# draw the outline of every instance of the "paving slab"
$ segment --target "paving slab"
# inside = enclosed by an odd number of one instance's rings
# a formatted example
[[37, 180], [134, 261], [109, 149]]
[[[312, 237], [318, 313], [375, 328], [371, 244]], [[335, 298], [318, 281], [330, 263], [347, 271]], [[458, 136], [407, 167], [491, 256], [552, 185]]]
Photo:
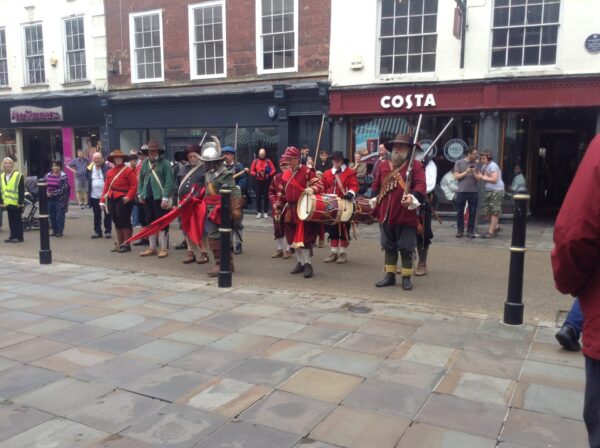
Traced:
[[320, 355], [309, 363], [312, 366], [365, 377], [369, 377], [373, 374], [384, 359], [384, 358], [369, 354], [356, 352], [334, 348]]
[[103, 363], [78, 372], [75, 376], [81, 379], [92, 381], [119, 387], [129, 383], [152, 370], [159, 369], [159, 365], [150, 361], [141, 359], [135, 359], [124, 356], [123, 355]]
[[118, 433], [122, 431], [148, 415], [156, 413], [167, 405], [167, 403], [124, 391], [118, 390], [96, 399], [81, 407], [70, 410], [66, 416], [71, 420], [100, 429], [109, 433]]
[[305, 367], [286, 382], [279, 386], [280, 390], [305, 396], [319, 400], [338, 404], [353, 390], [363, 381], [363, 378], [311, 367]]
[[[441, 392], [443, 388], [449, 388], [442, 393], [448, 393], [460, 397], [473, 400], [501, 405], [508, 405], [513, 393], [515, 385], [513, 381], [507, 379], [465, 372], [457, 372], [454, 381], [455, 385], [441, 385], [437, 390]], [[454, 371], [451, 371], [444, 380], [454, 377]]]
[[91, 325], [117, 330], [124, 330], [140, 324], [144, 322], [146, 318], [137, 314], [122, 312], [120, 312], [87, 322]]
[[241, 329], [239, 332], [257, 335], [270, 336], [276, 338], [284, 338], [293, 333], [301, 329], [305, 326], [304, 324], [268, 318], [264, 318], [253, 323]]
[[315, 427], [335, 408], [334, 404], [316, 400], [306, 397], [281, 391], [275, 391], [263, 400], [240, 415], [240, 419], [249, 423], [253, 423], [262, 425], [303, 436], [308, 434]]
[[417, 448], [415, 447], [431, 448], [496, 448], [497, 439], [492, 439], [480, 437], [465, 433], [450, 430], [438, 427], [420, 423], [414, 423], [406, 432], [402, 437], [396, 448]]
[[[412, 345], [401, 358], [406, 361], [410, 361], [442, 368], [448, 368], [450, 363], [459, 352], [454, 348], [416, 342]], [[391, 357], [395, 357], [392, 354]]]
[[[106, 352], [117, 354], [121, 354], [132, 350], [153, 341], [155, 339], [149, 337], [143, 336], [135, 332], [130, 331], [118, 332], [114, 332], [114, 330], [107, 330], [112, 333], [87, 342], [82, 342], [82, 344], [90, 348]], [[85, 327], [94, 328], [100, 328], [87, 325]]]
[[350, 331], [326, 327], [314, 324], [305, 327], [289, 335], [288, 339], [311, 343], [332, 346], [338, 343], [350, 334]]
[[11, 399], [25, 393], [49, 383], [62, 379], [63, 375], [52, 371], [27, 365], [22, 365], [11, 368], [0, 373], [0, 400], [5, 399]]
[[[252, 316], [266, 317], [276, 313], [282, 309], [279, 307], [254, 303], [247, 303], [236, 307], [230, 312]], [[242, 303], [244, 302], [236, 301], [238, 303]]]
[[286, 432], [260, 425], [247, 423], [242, 421], [235, 421], [227, 424], [196, 446], [195, 448], [223, 448], [227, 447], [246, 448], [292, 448], [300, 438], [299, 435]]
[[0, 372], [1, 372], [20, 365], [18, 362], [3, 358], [0, 358]]
[[177, 405], [170, 405], [135, 423], [123, 433], [127, 437], [160, 447], [189, 448], [215, 431], [228, 421], [225, 417]]
[[311, 438], [349, 448], [393, 448], [411, 421], [398, 417], [383, 415], [359, 409], [343, 406], [339, 406], [311, 433]]
[[68, 344], [75, 345], [85, 344], [93, 340], [112, 334], [114, 330], [98, 327], [87, 325], [80, 325], [66, 329], [50, 333], [46, 337], [50, 339]]
[[497, 439], [506, 414], [506, 407], [497, 404], [480, 402], [447, 395], [442, 395], [434, 394], [425, 405], [422, 411], [417, 417], [417, 421], [423, 423], [440, 426], [444, 428], [492, 439]]
[[0, 448], [20, 448], [43, 447], [80, 448], [101, 440], [107, 437], [107, 433], [94, 428], [70, 421], [59, 418], [44, 422], [1, 443]]
[[575, 420], [583, 420], [584, 395], [584, 391], [577, 391], [532, 383], [520, 382], [512, 404], [513, 407], [537, 412], [548, 415], [569, 418]]
[[520, 374], [524, 360], [522, 359], [509, 357], [489, 352], [483, 352], [472, 349], [466, 349], [461, 351], [457, 359], [453, 365], [453, 368], [463, 371], [516, 380]]
[[538, 361], [581, 368], [585, 368], [585, 358], [578, 352], [572, 352], [565, 350], [557, 343], [550, 344], [534, 342], [531, 347], [531, 351], [528, 359]]
[[327, 443], [315, 440], [309, 438], [305, 438], [296, 445], [295, 444], [294, 448], [339, 448], [339, 446], [335, 446]]
[[580, 368], [530, 360], [526, 360], [523, 366], [523, 370], [520, 379], [520, 381], [576, 390], [583, 391], [585, 386], [585, 369]]
[[212, 375], [219, 375], [242, 363], [247, 358], [240, 354], [214, 349], [207, 347], [203, 347], [195, 351], [170, 363], [171, 366], [201, 373], [206, 373]]
[[545, 415], [535, 412], [517, 409], [511, 409], [503, 431], [500, 437], [501, 441], [509, 443], [520, 444], [528, 448], [567, 447], [584, 447], [588, 446], [587, 432], [584, 425], [580, 422], [554, 416]]
[[261, 319], [259, 316], [250, 316], [228, 312], [223, 312], [207, 318], [202, 321], [203, 324], [214, 326], [221, 329], [231, 331], [236, 331], [249, 325]]
[[150, 372], [136, 379], [130, 383], [122, 387], [123, 389], [146, 396], [166, 401], [173, 402], [203, 384], [211, 381], [214, 377], [210, 375], [202, 374], [167, 366]]
[[265, 351], [270, 346], [277, 341], [277, 338], [256, 335], [237, 333], [233, 333], [213, 343], [209, 344], [209, 347], [220, 350], [228, 351], [243, 354], [247, 356], [257, 355]]
[[275, 388], [289, 378], [301, 368], [298, 365], [275, 360], [260, 358], [248, 359], [224, 374], [227, 377], [252, 384], [263, 385], [268, 387]]
[[10, 438], [53, 418], [54, 416], [50, 414], [19, 404], [6, 401], [0, 401], [0, 441]]
[[355, 314], [344, 312], [335, 311], [324, 315], [318, 319], [317, 319], [315, 323], [326, 327], [350, 331], [356, 331], [360, 327], [367, 323], [370, 319]]
[[154, 341], [127, 352], [126, 355], [140, 359], [144, 359], [158, 363], [166, 364], [190, 353], [198, 349], [198, 346], [189, 344], [166, 340], [156, 340]]
[[428, 390], [374, 380], [367, 380], [351, 392], [344, 400], [342, 404], [353, 408], [373, 411], [382, 414], [399, 416], [409, 419], [414, 418], [430, 395]]
[[201, 324], [203, 325], [193, 325], [181, 330], [175, 332], [165, 337], [165, 339], [180, 342], [202, 346], [209, 344], [230, 334], [230, 331], [224, 330], [207, 325]]
[[209, 310], [197, 307], [189, 307], [174, 312], [164, 317], [173, 320], [190, 323], [198, 321], [207, 317], [215, 314], [215, 310]]
[[0, 351], [0, 356], [22, 362], [31, 362], [51, 355], [70, 348], [72, 346], [40, 337], [29, 340], [11, 346]]
[[385, 357], [392, 353], [399, 343], [397, 339], [391, 338], [384, 336], [375, 335], [364, 333], [354, 333], [336, 345], [336, 348], [340, 348], [348, 350], [372, 354], [375, 355]]
[[8, 332], [0, 337], [0, 349], [5, 349], [17, 344], [27, 341], [35, 339], [35, 336], [4, 330], [1, 331], [6, 331]]
[[81, 370], [104, 362], [115, 357], [115, 355], [83, 347], [75, 347], [36, 361], [32, 363], [33, 365], [67, 374], [73, 374]]
[[528, 356], [529, 350], [531, 344], [527, 341], [517, 341], [499, 337], [495, 337], [483, 334], [479, 334], [475, 337], [474, 337], [468, 341], [464, 348], [467, 350], [477, 351], [486, 354], [499, 357], [504, 357], [524, 359]]
[[407, 361], [391, 359], [386, 359], [372, 375], [372, 379], [404, 385], [422, 389], [433, 390], [436, 385], [445, 373], [445, 369], [433, 366]]
[[66, 416], [67, 413], [111, 392], [115, 389], [112, 386], [79, 380], [72, 378], [66, 378], [47, 385], [21, 396], [15, 400], [18, 403], [25, 405], [59, 416]]
[[155, 445], [153, 445], [116, 434], [114, 434], [88, 447], [91, 448], [155, 448]]

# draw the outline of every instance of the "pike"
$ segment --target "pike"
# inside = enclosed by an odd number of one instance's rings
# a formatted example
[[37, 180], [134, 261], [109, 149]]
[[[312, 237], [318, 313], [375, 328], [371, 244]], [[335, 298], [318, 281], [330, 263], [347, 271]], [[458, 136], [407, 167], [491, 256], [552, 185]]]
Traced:
[[438, 141], [441, 138], [448, 128], [452, 123], [454, 119], [455, 118], [451, 118], [448, 122], [437, 137], [434, 140], [429, 147], [424, 153], [422, 157], [422, 160], [424, 160], [429, 152], [430, 152], [435, 145]]
[[409, 195], [409, 190], [412, 180], [414, 161], [416, 153], [415, 148], [418, 142], [418, 137], [420, 130], [422, 119], [422, 114], [419, 114], [417, 125], [413, 138], [411, 146], [412, 151], [410, 160], [407, 168], [406, 177], [406, 185], [404, 191], [404, 196]]
[[316, 164], [319, 153], [320, 146], [322, 135], [324, 124], [325, 119], [327, 114], [323, 113], [322, 115], [322, 119], [319, 133], [317, 142], [315, 155], [314, 159], [314, 163]]

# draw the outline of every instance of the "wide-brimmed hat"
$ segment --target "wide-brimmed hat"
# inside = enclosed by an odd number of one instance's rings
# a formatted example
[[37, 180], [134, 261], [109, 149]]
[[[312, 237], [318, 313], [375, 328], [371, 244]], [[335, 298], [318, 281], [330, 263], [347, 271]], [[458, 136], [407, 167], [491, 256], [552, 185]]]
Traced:
[[[399, 144], [404, 144], [412, 148], [413, 144], [413, 140], [412, 136], [402, 133], [398, 133], [393, 140], [388, 141], [385, 145], [387, 150], [391, 151], [394, 145]], [[414, 145], [418, 148], [421, 148], [418, 144]]]
[[292, 146], [288, 146], [290, 147], [287, 147], [283, 155], [283, 157], [285, 157], [289, 159], [299, 159], [300, 157], [300, 152], [297, 147]]
[[108, 155], [107, 160], [112, 163], [114, 163], [114, 159], [117, 158], [121, 158], [125, 162], [129, 161], [131, 157], [127, 154], [123, 153], [120, 149], [115, 149], [117, 150], [114, 150]]
[[187, 161], [188, 157], [189, 154], [194, 153], [198, 155], [198, 157], [201, 157], [202, 151], [202, 149], [197, 145], [188, 145], [185, 150], [176, 152], [174, 155], [175, 161]]
[[349, 164], [349, 160], [347, 159], [342, 151], [333, 151], [331, 155], [331, 159], [334, 160], [338, 159], [343, 161], [343, 163], [347, 165]]
[[132, 151], [131, 149], [128, 155], [129, 155], [129, 160], [138, 160], [139, 158], [138, 151], [134, 149]]
[[[149, 150], [158, 150], [159, 154], [163, 154], [167, 151], [165, 149], [160, 147], [160, 144], [156, 141], [151, 141], [146, 145], [142, 146], [141, 150], [146, 154], [148, 154]], [[144, 149], [144, 146], [148, 146], [146, 147]]]

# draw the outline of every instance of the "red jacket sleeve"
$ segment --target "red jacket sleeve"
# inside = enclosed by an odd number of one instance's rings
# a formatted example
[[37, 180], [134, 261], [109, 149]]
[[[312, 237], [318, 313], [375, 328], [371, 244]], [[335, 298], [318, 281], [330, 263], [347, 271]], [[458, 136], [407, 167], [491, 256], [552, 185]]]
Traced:
[[134, 170], [130, 168], [128, 168], [128, 170], [126, 174], [129, 187], [126, 197], [132, 202], [135, 198], [137, 193], [138, 183], [136, 174]]
[[251, 166], [250, 173], [251, 176], [255, 177], [257, 176], [256, 167], [257, 160], [256, 159], [252, 162]]
[[358, 193], [359, 189], [359, 185], [356, 173], [356, 171], [348, 168], [347, 171], [349, 172], [348, 176], [345, 187], [346, 185], [347, 190], [352, 191], [355, 195]]
[[600, 264], [600, 135], [597, 135], [590, 144], [567, 193], [555, 223], [554, 236], [555, 246], [551, 255], [552, 266], [556, 287], [560, 292], [567, 294], [578, 295], [585, 290], [586, 285], [597, 271]]
[[277, 189], [279, 182], [278, 180], [281, 178], [276, 178], [270, 183], [269, 188], [268, 195], [270, 203], [274, 206], [275, 203], [277, 198]]
[[275, 166], [274, 166], [273, 162], [269, 159], [265, 160], [270, 168], [270, 170], [269, 177], [273, 178], [275, 176], [276, 172]]

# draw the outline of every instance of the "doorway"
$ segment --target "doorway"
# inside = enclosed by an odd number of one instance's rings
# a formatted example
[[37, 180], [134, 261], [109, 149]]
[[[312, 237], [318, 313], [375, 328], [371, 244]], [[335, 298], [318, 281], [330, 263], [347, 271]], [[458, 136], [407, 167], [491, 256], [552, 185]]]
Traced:
[[51, 170], [51, 160], [63, 160], [63, 153], [62, 130], [59, 128], [55, 129], [23, 129], [22, 132], [24, 164], [28, 176], [33, 176], [42, 177]]

